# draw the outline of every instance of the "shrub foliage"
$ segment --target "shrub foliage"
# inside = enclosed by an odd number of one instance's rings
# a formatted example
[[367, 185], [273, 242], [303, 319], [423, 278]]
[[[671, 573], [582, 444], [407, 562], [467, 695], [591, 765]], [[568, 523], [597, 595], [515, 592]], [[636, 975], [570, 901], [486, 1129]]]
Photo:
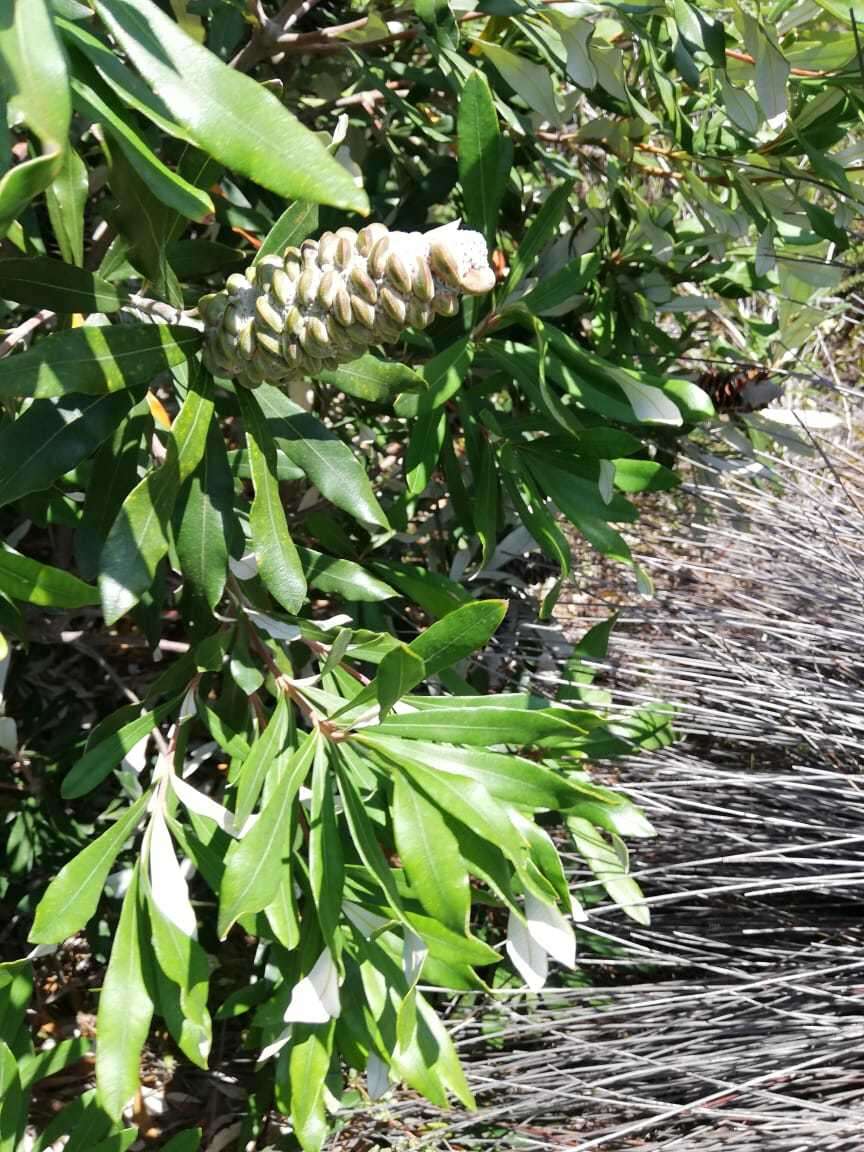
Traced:
[[[106, 963], [98, 1000], [94, 1089], [70, 1101], [41, 1134], [39, 1147], [86, 1124], [92, 1147], [127, 1148], [136, 1131], [126, 1125], [147, 1038], [168, 1035], [183, 1060], [208, 1068], [214, 1019], [233, 1022], [259, 1069], [243, 1113], [242, 1147], [274, 1108], [303, 1149], [320, 1149], [339, 1111], [344, 1073], [366, 1069], [370, 1093], [401, 1081], [439, 1105], [473, 1102], [452, 1043], [425, 989], [545, 984], [548, 957], [572, 968], [579, 917], [558, 856], [562, 828], [610, 896], [639, 921], [648, 917], [621, 838], [651, 831], [626, 797], [590, 780], [587, 763], [669, 740], [666, 711], [608, 715], [590, 669], [605, 653], [608, 625], [588, 633], [554, 694], [493, 690], [481, 661], [507, 611], [500, 586], [519, 582], [508, 549], [542, 551], [552, 572], [538, 610], [548, 617], [563, 583], [590, 549], [633, 569], [634, 590], [651, 591], [632, 549], [639, 493], [673, 488], [681, 444], [693, 451], [715, 415], [700, 363], [716, 356], [776, 365], [809, 341], [839, 280], [860, 202], [854, 133], [861, 111], [856, 14], [828, 1], [763, 9], [672, 0], [604, 6], [497, 0], [474, 6], [422, 0], [397, 11], [214, 0], [13, 0], [0, 23], [0, 56], [8, 129], [2, 140], [0, 295], [6, 332], [0, 355], [0, 749], [13, 769], [2, 890], [12, 921], [10, 962], [0, 972], [0, 1150], [14, 1152], [25, 1130], [33, 1086], [86, 1051], [79, 1037], [45, 1050], [25, 1019], [34, 963], [82, 932]], [[58, 717], [39, 705], [37, 652], [98, 639], [123, 703], [95, 719], [69, 699]], [[153, 665], [113, 668], [112, 657], [140, 640]], [[199, 1134], [187, 1131], [165, 1147], [194, 1149]], [[469, 263], [454, 238], [474, 235]]]

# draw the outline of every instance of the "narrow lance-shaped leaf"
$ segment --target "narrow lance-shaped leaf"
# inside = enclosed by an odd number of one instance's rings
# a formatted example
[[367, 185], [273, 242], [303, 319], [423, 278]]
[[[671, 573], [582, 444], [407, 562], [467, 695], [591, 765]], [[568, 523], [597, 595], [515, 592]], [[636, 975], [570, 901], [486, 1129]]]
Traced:
[[136, 801], [115, 823], [61, 869], [56, 878], [52, 881], [37, 907], [34, 923], [28, 938], [34, 944], [49, 944], [60, 943], [82, 928], [94, 914], [106, 880], [116, 856], [142, 817], [150, 794], [145, 794]]
[[324, 1099], [325, 1083], [332, 1057], [335, 1023], [331, 1021], [323, 1025], [311, 1025], [299, 1024], [294, 1026], [288, 1063], [291, 1094], [291, 1116], [294, 1133], [304, 1152], [320, 1152], [329, 1132], [329, 1123]]
[[84, 210], [89, 192], [89, 182], [87, 166], [75, 150], [68, 145], [61, 166], [54, 180], [46, 190], [46, 205], [53, 230], [63, 258], [68, 264], [83, 265], [84, 247]]
[[168, 551], [168, 524], [180, 486], [196, 467], [203, 454], [214, 406], [212, 377], [202, 368], [190, 374], [189, 389], [166, 446], [166, 458], [163, 464], [150, 472], [126, 498], [108, 536], [100, 558], [99, 586], [106, 623], [110, 625], [131, 609], [151, 586], [159, 563]]
[[288, 850], [288, 835], [294, 799], [312, 763], [318, 739], [311, 735], [290, 760], [280, 782], [252, 827], [240, 840], [232, 842], [227, 854], [225, 870], [221, 885], [218, 924], [219, 937], [223, 939], [239, 917], [262, 910], [268, 906], [277, 894], [282, 874], [281, 864]]
[[371, 531], [389, 531], [388, 521], [374, 493], [364, 467], [353, 451], [315, 417], [292, 402], [278, 388], [263, 384], [255, 390], [254, 396], [266, 418], [269, 431], [292, 462], [300, 468], [326, 499], [352, 516]]
[[308, 819], [309, 827], [309, 839], [308, 843], [310, 883], [325, 944], [333, 951], [335, 938], [341, 913], [344, 865], [342, 846], [335, 811], [334, 798], [335, 774], [331, 772], [327, 748], [320, 740], [315, 753], [312, 780], [312, 796]]
[[175, 534], [175, 543], [184, 581], [184, 598], [187, 590], [203, 602], [211, 612], [215, 608], [223, 593], [226, 579], [229, 546], [236, 527], [233, 509], [233, 482], [223, 437], [217, 423], [213, 421], [209, 426], [205, 451], [196, 469], [187, 482]]
[[459, 171], [468, 226], [483, 233], [489, 243], [494, 239], [498, 211], [504, 187], [500, 174], [500, 134], [497, 115], [489, 84], [482, 72], [475, 70], [466, 81], [461, 94], [458, 113]]
[[460, 853], [458, 843], [438, 809], [402, 774], [397, 772], [394, 779], [393, 822], [397, 850], [412, 889], [429, 915], [457, 933], [465, 934], [470, 904], [470, 892], [467, 869]]
[[138, 863], [125, 896], [99, 1000], [97, 1027], [99, 1039], [96, 1058], [96, 1077], [99, 1100], [104, 1108], [115, 1120], [119, 1120], [124, 1109], [138, 1090], [140, 1081], [139, 1070], [140, 1055], [148, 1033], [153, 1011], [153, 1004], [147, 990], [144, 973], [144, 949], [149, 947], [140, 920]]
[[44, 607], [63, 609], [73, 609], [98, 603], [98, 590], [65, 571], [39, 562], [6, 548], [0, 548], [0, 590], [14, 600], [19, 600]]
[[[202, 338], [199, 332], [190, 327], [142, 323], [116, 326], [85, 326], [57, 333], [41, 341], [28, 351], [0, 361], [0, 397], [32, 397], [42, 399], [72, 394], [97, 395], [133, 388], [151, 381], [161, 372], [191, 358], [200, 347]], [[6, 262], [0, 262], [0, 272]]]
[[151, 0], [97, 0], [95, 9], [119, 45], [173, 115], [203, 150], [233, 169], [287, 199], [303, 199], [365, 212], [368, 200], [345, 169], [328, 153], [324, 144], [289, 113], [272, 94], [255, 81], [226, 66], [220, 59], [189, 36]]
[[238, 829], [242, 830], [261, 793], [266, 776], [273, 768], [284, 749], [288, 728], [290, 706], [284, 693], [280, 692], [275, 709], [266, 726], [253, 744], [237, 776], [237, 797], [235, 807], [235, 822]]
[[54, 401], [39, 401], [32, 404], [14, 421], [0, 427], [0, 507], [29, 493], [49, 488], [59, 477], [76, 466], [104, 441], [139, 397], [138, 393], [124, 391], [105, 396], [87, 397], [73, 395]]
[[61, 170], [71, 118], [71, 108], [66, 61], [46, 0], [17, 0], [14, 5], [5, 5], [3, 24], [0, 28], [0, 60], [7, 97], [40, 139], [43, 146], [43, 155], [11, 167], [0, 181], [0, 235], [4, 235], [12, 222], [33, 198], [53, 181]]
[[135, 745], [146, 736], [159, 724], [176, 710], [181, 700], [181, 696], [175, 696], [158, 707], [135, 718], [89, 748], [81, 759], [75, 763], [61, 784], [61, 794], [64, 799], [73, 799], [86, 794], [98, 785]]
[[276, 451], [274, 442], [257, 400], [247, 389], [239, 388], [238, 396], [244, 421], [255, 496], [249, 518], [252, 541], [261, 577], [270, 592], [286, 611], [296, 614], [300, 609], [306, 596], [306, 582], [301, 562], [288, 527], [276, 473]]
[[280, 256], [288, 246], [299, 246], [301, 241], [312, 235], [318, 227], [318, 208], [316, 204], [303, 201], [296, 201], [288, 206], [274, 224], [256, 253], [252, 263], [257, 264], [266, 256], [275, 254]]

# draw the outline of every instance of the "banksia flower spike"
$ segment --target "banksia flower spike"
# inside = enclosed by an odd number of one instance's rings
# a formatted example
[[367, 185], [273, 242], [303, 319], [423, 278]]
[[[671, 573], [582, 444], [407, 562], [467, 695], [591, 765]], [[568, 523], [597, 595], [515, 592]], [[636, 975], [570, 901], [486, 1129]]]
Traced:
[[481, 233], [460, 229], [459, 220], [425, 233], [390, 232], [383, 224], [373, 223], [358, 232], [346, 227], [287, 249], [281, 257], [268, 255], [242, 273], [229, 275], [224, 291], [201, 298], [200, 309], [206, 332], [205, 355], [208, 366], [216, 375], [233, 377], [251, 388], [264, 381], [285, 385], [359, 357], [372, 345], [396, 342], [406, 328], [425, 329], [437, 315], [455, 315], [461, 294], [479, 295], [490, 291], [496, 281]]

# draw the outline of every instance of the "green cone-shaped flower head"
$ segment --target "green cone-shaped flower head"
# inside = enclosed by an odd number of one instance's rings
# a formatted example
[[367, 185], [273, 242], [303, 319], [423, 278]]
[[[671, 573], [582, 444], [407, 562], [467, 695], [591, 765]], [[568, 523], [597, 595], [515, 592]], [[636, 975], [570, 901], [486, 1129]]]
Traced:
[[305, 240], [300, 248], [289, 247], [281, 257], [267, 256], [241, 274], [230, 275], [222, 292], [201, 299], [200, 309], [206, 330], [205, 356], [209, 368], [217, 375], [233, 377], [250, 387], [265, 380], [284, 385], [359, 357], [369, 346], [396, 342], [406, 328], [425, 329], [436, 315], [455, 315], [460, 294], [484, 294], [496, 283], [482, 234], [460, 228], [458, 220], [426, 233], [389, 231], [383, 224], [372, 223], [358, 233], [349, 227], [324, 233], [319, 240]]

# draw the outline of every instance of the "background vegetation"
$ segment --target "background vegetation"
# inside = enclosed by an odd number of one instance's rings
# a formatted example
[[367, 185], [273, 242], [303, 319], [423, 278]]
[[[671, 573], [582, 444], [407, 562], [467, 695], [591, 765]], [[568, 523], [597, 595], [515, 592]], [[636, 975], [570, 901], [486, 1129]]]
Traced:
[[[556, 572], [531, 610], [548, 618], [568, 577], [590, 570], [592, 550], [626, 567], [634, 594], [650, 594], [652, 576], [633, 559], [640, 494], [676, 487], [681, 453], [718, 464], [795, 439], [786, 414], [757, 413], [818, 333], [855, 248], [861, 67], [856, 12], [808, 2], [773, 7], [490, 3], [469, 8], [424, 1], [398, 10], [116, 0], [18, 0], [2, 9], [0, 40], [8, 124], [0, 196], [4, 341], [0, 349], [0, 651], [5, 822], [0, 1151], [37, 1132], [40, 1149], [68, 1131], [83, 1147], [125, 1148], [150, 1124], [139, 1095], [142, 1059], [217, 1070], [243, 1052], [236, 1143], [317, 1149], [357, 1096], [401, 1081], [442, 1107], [473, 1098], [428, 989], [543, 986], [548, 956], [571, 967], [579, 917], [556, 846], [569, 843], [634, 921], [648, 917], [621, 838], [651, 834], [646, 818], [620, 792], [591, 782], [590, 762], [668, 743], [669, 712], [644, 706], [611, 716], [589, 666], [605, 654], [609, 624], [588, 633], [554, 695], [518, 690], [519, 662], [476, 660], [505, 618], [500, 592], [533, 583], [525, 554], [541, 552]], [[199, 300], [254, 261], [343, 226], [424, 231], [457, 218], [486, 237], [498, 285], [422, 332], [405, 327], [396, 343], [285, 390], [237, 385], [202, 366]], [[48, 1121], [56, 1075], [95, 1051], [95, 1080]], [[197, 1146], [200, 1132], [153, 1131], [176, 1152]]]

